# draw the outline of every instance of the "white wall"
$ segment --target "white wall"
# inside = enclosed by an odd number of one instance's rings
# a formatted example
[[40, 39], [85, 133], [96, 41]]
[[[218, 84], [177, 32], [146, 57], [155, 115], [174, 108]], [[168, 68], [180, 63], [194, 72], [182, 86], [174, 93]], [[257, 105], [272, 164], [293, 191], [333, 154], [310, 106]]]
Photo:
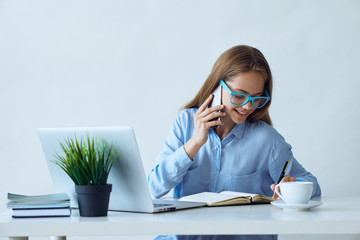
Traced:
[[185, 0], [123, 1], [63, 0], [59, 1], [37, 0], [26, 0], [20, 1], [0, 0], [0, 209], [5, 209], [6, 192], [30, 194], [48, 193], [52, 188], [36, 130], [41, 127], [132, 125], [135, 129], [146, 172], [150, 170], [174, 118], [180, 107], [192, 98], [204, 81], [218, 56], [227, 49], [238, 44], [248, 44], [260, 49], [268, 59], [273, 71], [275, 88], [271, 113], [274, 125], [293, 147], [294, 154], [301, 163], [319, 179], [324, 195], [360, 195], [360, 182], [356, 181], [360, 162], [360, 131], [357, 121], [360, 116], [359, 105], [360, 77], [360, 2], [356, 0], [330, 1], [249, 1], [230, 0], [226, 1]]

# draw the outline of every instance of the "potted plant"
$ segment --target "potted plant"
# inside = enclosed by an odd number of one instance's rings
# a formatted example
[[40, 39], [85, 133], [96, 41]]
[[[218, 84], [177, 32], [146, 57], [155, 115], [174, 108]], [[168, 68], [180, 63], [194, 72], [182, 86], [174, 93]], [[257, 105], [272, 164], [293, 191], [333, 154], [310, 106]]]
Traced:
[[104, 140], [99, 140], [98, 138], [87, 135], [86, 140], [78, 139], [75, 134], [74, 138], [68, 138], [63, 141], [65, 142], [60, 142], [63, 154], [56, 153], [56, 158], [53, 162], [59, 166], [71, 178], [75, 185], [75, 190], [77, 194], [80, 216], [92, 217], [99, 216], [107, 216], [110, 196], [112, 185], [107, 183], [108, 175], [119, 152], [116, 153], [112, 145], [110, 145]]

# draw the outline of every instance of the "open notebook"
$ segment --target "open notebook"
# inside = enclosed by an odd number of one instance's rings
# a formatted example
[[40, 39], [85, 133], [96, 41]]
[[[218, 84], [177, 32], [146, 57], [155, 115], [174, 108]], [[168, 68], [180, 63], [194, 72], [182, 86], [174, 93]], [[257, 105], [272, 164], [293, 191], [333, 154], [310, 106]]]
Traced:
[[216, 206], [235, 205], [248, 204], [265, 203], [269, 203], [275, 200], [270, 197], [258, 194], [247, 193], [241, 192], [228, 191], [224, 191], [219, 193], [211, 192], [203, 192], [186, 196], [181, 198], [180, 201], [189, 201], [206, 202], [208, 206]]

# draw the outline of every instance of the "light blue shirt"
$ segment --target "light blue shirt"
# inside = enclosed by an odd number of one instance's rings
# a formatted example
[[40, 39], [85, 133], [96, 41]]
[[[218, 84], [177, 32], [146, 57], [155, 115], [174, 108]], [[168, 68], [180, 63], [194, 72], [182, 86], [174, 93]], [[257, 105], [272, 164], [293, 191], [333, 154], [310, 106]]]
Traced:
[[[163, 149], [157, 158], [155, 166], [150, 172], [148, 178], [149, 187], [153, 197], [158, 198], [163, 196], [173, 189], [173, 197], [177, 198], [188, 195], [205, 191], [218, 192], [226, 190], [261, 194], [269, 196], [274, 195], [269, 186], [277, 181], [286, 161], [291, 160], [286, 173], [296, 178], [297, 181], [310, 181], [314, 183], [313, 196], [320, 196], [322, 192], [315, 176], [305, 170], [292, 154], [291, 147], [275, 129], [262, 121], [251, 123], [236, 124], [230, 133], [221, 141], [213, 129], [209, 129], [208, 140], [200, 149], [192, 160], [187, 156], [183, 146], [191, 137], [194, 131], [193, 115], [198, 111], [194, 108], [181, 111], [173, 122], [172, 128], [165, 141]], [[230, 239], [273, 239], [277, 236], [256, 236], [241, 238], [245, 236], [234, 236]], [[185, 236], [178, 239], [210, 239], [208, 236]], [[228, 239], [223, 236], [218, 239]], [[169, 237], [160, 239], [174, 239]], [[213, 235], [212, 240], [217, 238]]]

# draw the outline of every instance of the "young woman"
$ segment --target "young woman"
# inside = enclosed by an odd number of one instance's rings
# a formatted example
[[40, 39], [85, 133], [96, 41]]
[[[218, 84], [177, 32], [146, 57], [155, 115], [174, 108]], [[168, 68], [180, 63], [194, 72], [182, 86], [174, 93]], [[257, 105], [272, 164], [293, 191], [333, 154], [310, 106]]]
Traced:
[[[314, 183], [313, 196], [319, 196], [321, 192], [317, 179], [309, 172], [305, 170], [292, 154], [291, 147], [273, 127], [268, 110], [271, 104], [272, 88], [272, 76], [269, 65], [261, 52], [255, 48], [249, 46], [239, 45], [224, 52], [215, 63], [209, 76], [193, 100], [186, 104], [174, 121], [170, 132], [165, 141], [164, 147], [157, 159], [156, 164], [149, 174], [148, 181], [152, 195], [156, 198], [163, 196], [173, 189], [173, 196], [177, 198], [205, 191], [220, 192], [224, 190], [254, 193], [272, 196], [275, 185], [286, 161], [290, 161], [286, 174], [282, 181], [310, 181]], [[276, 239], [276, 236], [159, 236], [159, 239]], [[213, 97], [213, 93], [220, 83], [222, 87], [222, 105], [209, 107]]]

